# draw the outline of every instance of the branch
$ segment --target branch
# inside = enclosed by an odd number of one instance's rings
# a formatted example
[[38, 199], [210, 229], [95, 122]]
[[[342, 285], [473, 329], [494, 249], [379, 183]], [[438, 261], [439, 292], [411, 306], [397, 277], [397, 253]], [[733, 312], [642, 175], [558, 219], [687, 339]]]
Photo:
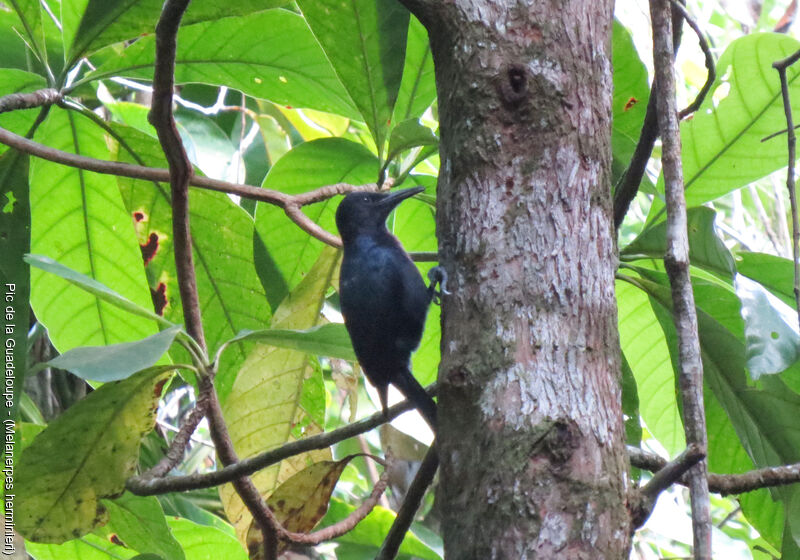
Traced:
[[55, 89], [48, 88], [29, 93], [15, 93], [0, 97], [0, 113], [21, 109], [26, 109], [47, 106], [57, 103], [62, 99], [62, 93]]
[[152, 103], [147, 119], [156, 130], [160, 144], [168, 162], [172, 197], [174, 253], [179, 289], [187, 333], [204, 349], [206, 348], [193, 262], [192, 245], [189, 222], [188, 186], [193, 170], [177, 130], [172, 111], [177, 34], [182, 16], [188, 6], [189, 0], [166, 0], [156, 30], [156, 55], [154, 69]]
[[[708, 479], [709, 491], [725, 496], [744, 493], [774, 486], [781, 486], [800, 482], [800, 463], [762, 468], [739, 474], [724, 474], [708, 473]], [[639, 448], [628, 446], [627, 451], [632, 466], [653, 472], [657, 471], [667, 465], [667, 461], [656, 454], [647, 452]], [[688, 485], [688, 481], [684, 475], [677, 481], [684, 485]]]
[[792, 242], [794, 273], [794, 292], [796, 309], [798, 316], [798, 324], [800, 324], [800, 227], [798, 220], [797, 198], [795, 187], [795, 179], [796, 139], [787, 79], [786, 70], [800, 58], [800, 50], [784, 59], [773, 63], [773, 67], [778, 71], [780, 79], [782, 95], [787, 128], [788, 162], [786, 184], [790, 201], [792, 221]]
[[703, 102], [716, 78], [716, 72], [714, 58], [707, 41], [702, 31], [696, 22], [689, 14], [685, 6], [676, 0], [670, 0], [672, 5], [673, 13], [677, 10], [696, 35], [705, 58], [705, 64], [707, 71], [707, 77], [705, 82], [694, 101], [684, 109], [679, 112], [679, 119], [683, 119], [698, 109]]
[[695, 444], [689, 444], [684, 451], [673, 460], [664, 464], [644, 486], [639, 489], [639, 500], [632, 512], [632, 521], [634, 528], [643, 525], [652, 512], [659, 494], [676, 482], [693, 466], [705, 457], [704, 451]]
[[[687, 443], [696, 445], [704, 454], [707, 447], [705, 415], [703, 400], [703, 369], [698, 335], [696, 311], [689, 272], [689, 250], [686, 207], [681, 161], [681, 150], [678, 119], [675, 98], [675, 83], [669, 0], [649, 0], [653, 29], [655, 78], [661, 94], [657, 96], [658, 122], [662, 137], [662, 164], [665, 181], [667, 216], [667, 249], [664, 259], [672, 290], [673, 314], [678, 337], [679, 377], [684, 416], [684, 427]], [[699, 461], [689, 472], [691, 504], [694, 539], [694, 556], [696, 560], [711, 560], [711, 523], [706, 461]]]
[[[380, 411], [366, 418], [334, 430], [291, 442], [276, 449], [270, 450], [226, 466], [222, 469], [214, 472], [162, 478], [153, 477], [150, 471], [141, 475], [130, 478], [126, 484], [127, 489], [138, 495], [145, 496], [212, 487], [231, 482], [238, 477], [251, 474], [278, 462], [299, 454], [314, 450], [327, 448], [341, 441], [351, 438], [375, 428], [414, 408], [413, 402], [405, 400], [388, 408], [386, 416]], [[432, 394], [435, 390], [435, 386], [431, 385], [426, 390]]]
[[162, 478], [166, 475], [181, 462], [190, 439], [199, 424], [205, 416], [207, 405], [207, 395], [203, 393], [199, 394], [195, 405], [173, 439], [164, 457], [154, 466], [140, 476], [145, 477]]
[[[249, 185], [232, 183], [191, 174], [189, 181], [189, 185], [210, 190], [232, 194], [281, 207], [294, 222], [305, 231], [322, 242], [337, 247], [342, 247], [339, 237], [326, 231], [300, 211], [300, 207], [325, 200], [335, 195], [356, 191], [377, 189], [376, 184], [360, 185], [353, 185], [342, 183], [324, 186], [308, 192], [296, 195], [290, 195], [277, 191]], [[0, 142], [17, 150], [50, 161], [94, 172], [151, 181], [166, 182], [170, 180], [169, 170], [135, 165], [122, 162], [107, 161], [74, 154], [49, 147], [15, 134], [0, 127]]]
[[432, 482], [439, 464], [438, 454], [434, 443], [428, 451], [412, 483], [409, 487], [402, 505], [377, 555], [375, 560], [393, 560], [397, 556], [399, 549], [416, 514], [427, 489]]

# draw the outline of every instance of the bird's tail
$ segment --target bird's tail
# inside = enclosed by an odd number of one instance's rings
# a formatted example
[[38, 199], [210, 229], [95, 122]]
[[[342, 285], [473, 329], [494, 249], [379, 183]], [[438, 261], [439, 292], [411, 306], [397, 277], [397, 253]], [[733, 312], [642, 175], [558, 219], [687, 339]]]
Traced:
[[404, 396], [412, 402], [419, 411], [435, 433], [437, 430], [436, 426], [437, 422], [437, 411], [436, 404], [425, 390], [413, 376], [410, 371], [406, 370], [403, 374], [395, 377], [392, 382]]

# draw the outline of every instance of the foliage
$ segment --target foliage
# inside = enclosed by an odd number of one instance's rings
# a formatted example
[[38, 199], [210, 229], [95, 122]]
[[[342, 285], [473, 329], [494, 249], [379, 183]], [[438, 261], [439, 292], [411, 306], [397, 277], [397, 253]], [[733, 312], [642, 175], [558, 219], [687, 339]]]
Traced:
[[[195, 383], [191, 366], [171, 375], [197, 352], [184, 333], [172, 249], [169, 185], [92, 173], [21, 155], [0, 145], [0, 184], [3, 193], [0, 279], [16, 278], [25, 270], [21, 255], [30, 247], [32, 310], [60, 355], [48, 364], [103, 385], [41, 429], [20, 422], [17, 437], [26, 447], [17, 467], [18, 527], [33, 558], [127, 558], [138, 554], [166, 558], [242, 558], [252, 522], [229, 485], [194, 502], [185, 497], [140, 498], [121, 492], [133, 468], [153, 466], [148, 448], [159, 392], [163, 403]], [[424, 27], [394, 0], [249, 1], [221, 10], [213, 1], [192, 1], [179, 36], [176, 79], [181, 86], [177, 123], [197, 173], [295, 194], [333, 183], [372, 184], [387, 176], [402, 184], [426, 186], [425, 195], [398, 208], [389, 224], [410, 251], [436, 251], [434, 211], [438, 137], [433, 63]], [[800, 43], [785, 35], [758, 32], [734, 39], [728, 20], [717, 11], [710, 32], [724, 49], [711, 95], [681, 128], [695, 294], [705, 370], [710, 470], [725, 473], [800, 461], [800, 369], [796, 317], [791, 313], [793, 276], [782, 191], [774, 189], [772, 173], [786, 166], [785, 141], [760, 139], [784, 127], [778, 79], [770, 63], [800, 48]], [[201, 307], [210, 356], [218, 356], [217, 389], [237, 452], [243, 457], [338, 426], [345, 407], [337, 400], [354, 358], [338, 312], [338, 253], [293, 224], [279, 208], [197, 189], [191, 192], [190, 220]], [[152, 34], [162, 0], [118, 2], [63, 0], [58, 23], [34, 0], [19, 0], [0, 10], [0, 95], [63, 86], [70, 94], [64, 106], [0, 114], [0, 126], [71, 153], [153, 167], [166, 166], [138, 91], [152, 78], [155, 40]], [[677, 453], [685, 443], [676, 390], [676, 345], [667, 280], [660, 260], [666, 240], [657, 168], [652, 170], [621, 231], [617, 294], [624, 369], [623, 401], [629, 443]], [[782, 551], [784, 559], [800, 558], [800, 497], [793, 486], [743, 495], [742, 511], [714, 537], [743, 557], [763, 557], [758, 550]], [[613, 176], [618, 177], [633, 154], [649, 96], [646, 56], [637, 52], [637, 30], [623, 9], [613, 33]], [[340, 521], [371, 490], [365, 461], [331, 463], [330, 456], [355, 452], [347, 443], [280, 462], [253, 477], [264, 496], [318, 494], [315, 483], [298, 484], [298, 473], [333, 472], [339, 481], [322, 524]], [[342, 559], [374, 557], [394, 513], [380, 507], [323, 554]], [[420, 381], [434, 381], [439, 354], [438, 311], [432, 310], [413, 366]], [[433, 560], [442, 556], [430, 514], [408, 534], [401, 554]], [[635, 549], [683, 554], [682, 539], [650, 525], [642, 532]], [[332, 232], [337, 197], [302, 209], [315, 223]], [[185, 472], [209, 470], [211, 458], [203, 454], [179, 467]], [[682, 58], [688, 96], [703, 78]], [[800, 109], [800, 70], [789, 69], [794, 109]], [[718, 522], [735, 508], [732, 499], [718, 499], [713, 510]], [[26, 395], [21, 419], [45, 420]], [[179, 411], [159, 412], [159, 420], [179, 422], [186, 406]], [[321, 516], [304, 513], [298, 527], [311, 528]], [[382, 442], [372, 433], [364, 442], [380, 455]], [[759, 30], [775, 22], [764, 15]]]

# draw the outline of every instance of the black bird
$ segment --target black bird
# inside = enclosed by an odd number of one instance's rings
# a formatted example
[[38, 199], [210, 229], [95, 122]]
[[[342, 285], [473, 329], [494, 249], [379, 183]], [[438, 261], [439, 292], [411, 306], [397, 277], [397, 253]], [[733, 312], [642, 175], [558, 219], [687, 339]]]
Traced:
[[342, 314], [357, 357], [366, 376], [378, 391], [383, 409], [386, 415], [388, 384], [393, 384], [414, 404], [435, 431], [436, 419], [436, 404], [413, 376], [410, 369], [410, 355], [419, 345], [429, 304], [437, 293], [435, 285], [439, 282], [445, 294], [445, 275], [443, 269], [437, 267], [428, 274], [432, 284], [427, 288], [420, 273], [396, 237], [387, 230], [385, 222], [391, 211], [402, 201], [424, 190], [419, 187], [387, 193], [365, 192], [348, 193], [336, 210], [336, 223], [343, 242], [344, 253], [340, 276], [340, 301]]

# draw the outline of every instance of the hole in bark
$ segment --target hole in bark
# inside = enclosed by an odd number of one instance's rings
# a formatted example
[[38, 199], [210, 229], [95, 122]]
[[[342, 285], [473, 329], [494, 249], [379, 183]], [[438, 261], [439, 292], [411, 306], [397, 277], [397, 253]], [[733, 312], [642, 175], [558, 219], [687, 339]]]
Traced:
[[508, 77], [510, 86], [513, 91], [518, 94], [523, 93], [525, 89], [526, 84], [526, 80], [524, 72], [521, 68], [517, 67], [512, 67], [508, 72]]

